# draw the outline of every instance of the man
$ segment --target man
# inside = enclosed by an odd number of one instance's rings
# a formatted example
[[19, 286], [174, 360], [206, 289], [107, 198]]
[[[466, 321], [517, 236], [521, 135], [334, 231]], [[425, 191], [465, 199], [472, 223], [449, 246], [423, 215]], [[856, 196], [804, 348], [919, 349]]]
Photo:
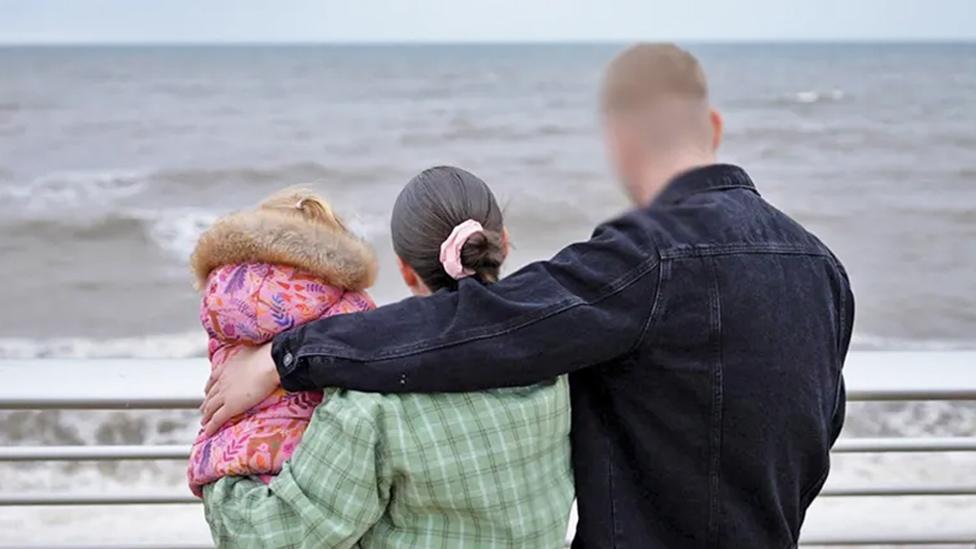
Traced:
[[262, 398], [279, 383], [290, 391], [335, 386], [366, 391], [399, 392], [469, 391], [528, 384], [570, 372], [573, 411], [572, 444], [579, 517], [574, 548], [795, 547], [805, 512], [827, 477], [830, 449], [842, 426], [845, 400], [841, 371], [850, 338], [854, 303], [843, 266], [818, 239], [762, 199], [746, 172], [736, 166], [715, 164], [723, 122], [709, 104], [705, 79], [697, 60], [674, 45], [643, 45], [628, 48], [609, 65], [602, 96], [608, 154], [637, 209], [598, 227], [589, 241], [571, 245], [549, 261], [532, 264], [490, 288], [463, 280], [458, 292], [402, 301], [368, 313], [326, 319], [278, 336], [273, 345], [244, 356], [211, 381], [203, 412], [210, 430]]

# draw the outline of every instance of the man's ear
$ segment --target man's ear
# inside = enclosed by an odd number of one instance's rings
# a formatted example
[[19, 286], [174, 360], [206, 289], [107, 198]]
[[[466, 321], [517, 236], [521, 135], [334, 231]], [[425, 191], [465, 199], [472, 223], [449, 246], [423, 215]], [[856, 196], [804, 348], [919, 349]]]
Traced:
[[506, 259], [508, 257], [510, 245], [509, 234], [508, 229], [503, 227], [502, 240], [503, 254]]
[[709, 113], [709, 117], [712, 133], [712, 140], [711, 144], [713, 152], [717, 151], [722, 142], [723, 136], [724, 122], [720, 113], [712, 107]]

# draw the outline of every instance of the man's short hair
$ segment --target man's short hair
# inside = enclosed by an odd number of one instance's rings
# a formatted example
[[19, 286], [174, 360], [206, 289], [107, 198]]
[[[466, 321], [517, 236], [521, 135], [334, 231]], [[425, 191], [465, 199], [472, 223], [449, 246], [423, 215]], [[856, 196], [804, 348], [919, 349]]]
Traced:
[[615, 112], [636, 110], [654, 106], [662, 100], [678, 99], [696, 103], [708, 104], [708, 91], [705, 75], [697, 59], [686, 51], [671, 43], [640, 43], [621, 52], [610, 64], [606, 72], [602, 95], [602, 105], [604, 112]]

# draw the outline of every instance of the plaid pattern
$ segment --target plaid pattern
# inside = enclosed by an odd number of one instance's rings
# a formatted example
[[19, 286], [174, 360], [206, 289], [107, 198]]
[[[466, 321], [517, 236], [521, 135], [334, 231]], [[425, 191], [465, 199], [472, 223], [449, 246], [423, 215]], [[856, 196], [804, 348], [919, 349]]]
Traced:
[[384, 395], [349, 391], [334, 392], [317, 410], [295, 454], [269, 486], [243, 477], [227, 477], [205, 488], [205, 513], [218, 547], [290, 548], [554, 548], [563, 546], [573, 491], [569, 441], [570, 405], [566, 376], [546, 385], [472, 393]]

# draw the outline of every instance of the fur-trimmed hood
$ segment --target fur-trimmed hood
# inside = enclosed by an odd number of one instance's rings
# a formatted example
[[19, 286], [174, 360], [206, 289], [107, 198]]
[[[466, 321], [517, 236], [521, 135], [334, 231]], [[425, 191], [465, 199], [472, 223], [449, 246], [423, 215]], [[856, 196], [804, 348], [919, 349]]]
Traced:
[[376, 276], [377, 264], [374, 252], [366, 242], [339, 228], [304, 219], [299, 212], [270, 208], [260, 208], [231, 214], [220, 219], [200, 237], [190, 261], [198, 289], [205, 288], [209, 274], [219, 266], [253, 262], [288, 265], [305, 271], [341, 288], [356, 291], [364, 290], [372, 285]]

